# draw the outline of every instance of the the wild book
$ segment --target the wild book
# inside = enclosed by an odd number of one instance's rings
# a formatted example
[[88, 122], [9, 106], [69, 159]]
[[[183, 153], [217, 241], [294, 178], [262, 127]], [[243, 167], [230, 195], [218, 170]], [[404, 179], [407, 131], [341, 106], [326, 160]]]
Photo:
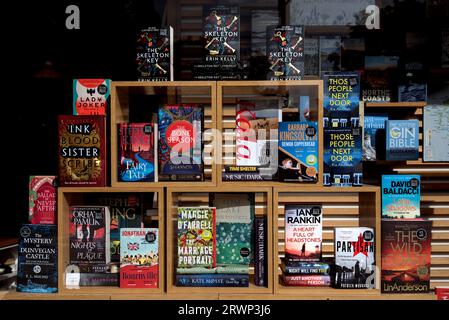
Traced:
[[159, 238], [158, 229], [154, 228], [120, 228], [120, 288], [157, 288], [159, 275]]
[[285, 206], [285, 256], [287, 261], [300, 261], [304, 262], [319, 261], [321, 260], [322, 248], [322, 232], [323, 218], [322, 207], [319, 205], [308, 205], [290, 204]]
[[424, 125], [423, 134], [424, 143], [423, 148], [423, 160], [426, 162], [449, 162], [449, 105], [428, 105], [424, 107], [423, 127]]
[[418, 218], [420, 215], [420, 191], [421, 187], [420, 182], [420, 175], [396, 175], [382, 175], [382, 218], [398, 218], [402, 219], [407, 218]]
[[267, 26], [266, 52], [269, 66], [267, 76], [267, 80], [301, 80], [304, 76], [304, 26]]
[[29, 181], [29, 224], [56, 224], [56, 201], [55, 176], [30, 176]]
[[388, 114], [366, 114], [363, 116], [364, 122], [363, 144], [363, 148], [362, 161], [372, 161], [381, 160], [385, 158], [385, 137], [386, 131], [385, 129], [388, 118]]
[[374, 229], [363, 227], [353, 227], [349, 228], [335, 228], [335, 287], [347, 289], [361, 289], [374, 288], [375, 284], [375, 250]]
[[111, 79], [73, 79], [73, 115], [101, 115], [105, 116], [109, 110], [110, 98], [109, 100], [110, 95]]
[[381, 289], [382, 293], [428, 293], [430, 289], [431, 261], [432, 221], [420, 219], [382, 219], [382, 256]]
[[411, 119], [407, 120], [388, 120], [386, 123], [386, 160], [396, 161], [413, 160], [417, 160], [419, 156], [419, 121], [416, 119]]
[[136, 59], [137, 69], [137, 79], [140, 81], [170, 81], [174, 80], [173, 59], [173, 28], [169, 26], [165, 27], [150, 27], [140, 30], [137, 37]]

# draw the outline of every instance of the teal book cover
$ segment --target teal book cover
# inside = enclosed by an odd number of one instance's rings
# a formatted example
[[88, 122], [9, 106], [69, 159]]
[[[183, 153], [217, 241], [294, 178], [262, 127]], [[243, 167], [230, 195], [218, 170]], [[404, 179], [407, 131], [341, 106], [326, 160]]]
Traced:
[[382, 218], [418, 218], [420, 215], [420, 175], [382, 175]]

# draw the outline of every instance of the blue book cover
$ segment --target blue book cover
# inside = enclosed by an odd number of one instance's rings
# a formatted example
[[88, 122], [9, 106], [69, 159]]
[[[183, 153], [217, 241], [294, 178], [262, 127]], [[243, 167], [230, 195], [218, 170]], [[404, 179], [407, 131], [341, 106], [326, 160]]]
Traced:
[[278, 131], [279, 137], [278, 145], [279, 181], [290, 182], [316, 182], [318, 178], [318, 130], [316, 122], [280, 122]]
[[382, 175], [382, 218], [418, 218], [420, 215], [420, 175]]
[[417, 160], [419, 155], [418, 153], [419, 149], [419, 121], [415, 118], [410, 120], [388, 120], [386, 124], [386, 160], [400, 161], [405, 160]]
[[40, 293], [56, 293], [58, 289], [57, 256], [57, 225], [38, 225], [24, 224], [20, 230], [20, 235], [18, 257], [17, 292]]
[[324, 128], [324, 162], [323, 185], [328, 186], [337, 186], [341, 187], [352, 186], [358, 186], [362, 185], [362, 178], [363, 174], [362, 165], [362, 138], [361, 128]]
[[185, 274], [179, 275], [179, 273], [176, 277], [176, 285], [182, 287], [249, 287], [249, 274]]
[[324, 90], [324, 105], [323, 126], [326, 127], [330, 127], [334, 128], [339, 127], [356, 127], [360, 126], [359, 110], [360, 92], [360, 76], [358, 72], [327, 72], [323, 74]]
[[375, 161], [384, 157], [385, 143], [385, 130], [386, 122], [388, 119], [388, 114], [364, 114], [364, 131], [363, 150], [362, 161]]

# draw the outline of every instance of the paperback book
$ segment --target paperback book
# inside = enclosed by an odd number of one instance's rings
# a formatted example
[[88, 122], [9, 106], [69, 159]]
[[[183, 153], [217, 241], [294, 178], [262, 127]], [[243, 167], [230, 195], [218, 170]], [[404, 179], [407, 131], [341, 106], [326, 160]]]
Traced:
[[388, 120], [386, 123], [386, 160], [396, 161], [417, 160], [419, 156], [419, 121], [416, 119], [411, 119], [409, 120]]
[[249, 274], [176, 274], [176, 286], [183, 287], [249, 287]]
[[385, 147], [386, 121], [388, 121], [388, 114], [365, 114], [363, 118], [364, 119], [363, 136], [363, 148], [362, 161], [374, 161], [384, 159], [385, 155]]
[[362, 100], [368, 102], [387, 102], [394, 101], [394, 94], [396, 91], [397, 85], [395, 79], [397, 79], [397, 73], [399, 58], [398, 56], [365, 56], [365, 69], [363, 79], [362, 96]]
[[329, 263], [323, 262], [295, 262], [289, 261], [283, 258], [281, 264], [281, 269], [284, 275], [331, 275], [331, 267]]
[[331, 276], [327, 275], [290, 275], [282, 274], [282, 278], [284, 285], [289, 286], [296, 286], [317, 287], [327, 287], [331, 286]]
[[29, 181], [29, 224], [56, 224], [56, 201], [55, 176], [30, 176]]
[[267, 239], [267, 221], [266, 217], [255, 217], [254, 224], [254, 282], [256, 286], [267, 286], [267, 275], [268, 275], [266, 254], [267, 248], [266, 237]]
[[420, 175], [382, 175], [382, 218], [396, 218], [403, 219], [418, 218], [420, 215]]
[[100, 115], [105, 116], [109, 110], [111, 79], [73, 79], [73, 115]]
[[428, 105], [424, 107], [423, 127], [424, 125], [423, 134], [424, 141], [423, 160], [426, 162], [449, 162], [449, 105]]

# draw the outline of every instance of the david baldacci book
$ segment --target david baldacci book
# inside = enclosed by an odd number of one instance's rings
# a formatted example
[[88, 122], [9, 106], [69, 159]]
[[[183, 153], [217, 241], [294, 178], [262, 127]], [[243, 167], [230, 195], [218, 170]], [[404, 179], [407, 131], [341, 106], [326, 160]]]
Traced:
[[29, 176], [29, 224], [56, 224], [56, 203], [55, 176]]
[[420, 215], [420, 175], [382, 175], [382, 218], [398, 218], [402, 219], [407, 218], [418, 218]]
[[363, 148], [362, 161], [374, 161], [382, 159], [385, 157], [385, 132], [386, 122], [388, 119], [388, 114], [365, 114], [363, 117], [364, 122], [363, 133]]
[[73, 79], [73, 115], [100, 115], [105, 116], [108, 112], [110, 101], [110, 95], [111, 79]]
[[59, 186], [64, 187], [70, 186], [93, 187], [106, 186], [106, 164], [107, 158], [105, 130], [105, 116], [80, 116], [62, 115], [58, 117], [59, 157]]
[[122, 182], [152, 182], [157, 181], [157, 152], [157, 124], [147, 123], [118, 123], [119, 147], [118, 145], [119, 165], [118, 180]]
[[159, 261], [158, 229], [154, 228], [120, 228], [120, 288], [158, 288]]
[[177, 232], [178, 254], [177, 268], [184, 268], [199, 267], [216, 268], [216, 208], [212, 207], [204, 208], [200, 208], [178, 207]]
[[159, 175], [158, 179], [162, 181], [177, 180], [203, 180], [202, 143], [202, 138], [204, 111], [203, 107], [199, 105], [184, 105], [166, 105], [159, 107], [158, 117], [159, 142], [158, 147]]
[[381, 289], [381, 293], [428, 293], [430, 289], [431, 257], [432, 223], [431, 221], [420, 219], [382, 219], [382, 256]]
[[449, 105], [427, 105], [424, 108], [423, 126], [424, 125], [423, 133], [424, 141], [423, 160], [427, 162], [437, 161], [435, 162], [449, 162]]
[[388, 120], [386, 123], [386, 160], [398, 161], [411, 160], [417, 160], [419, 155], [419, 121], [416, 119], [412, 119], [408, 120]]
[[55, 293], [58, 291], [57, 246], [57, 225], [44, 225], [26, 224], [21, 226], [20, 233], [18, 255], [17, 292], [40, 293]]
[[307, 262], [320, 261], [321, 259], [322, 247], [322, 220], [323, 216], [321, 206], [317, 205], [307, 205], [291, 204], [289, 205], [285, 205], [285, 256], [287, 261], [296, 261]]
[[267, 26], [267, 38], [266, 43], [267, 47], [266, 51], [269, 65], [267, 76], [267, 80], [301, 80], [304, 75], [304, 30], [303, 26]]
[[338, 288], [353, 289], [361, 289], [374, 288], [375, 280], [375, 254], [374, 229], [363, 227], [352, 227], [350, 228], [335, 228], [335, 270], [336, 268], [335, 285]]
[[140, 30], [137, 37], [136, 59], [137, 69], [137, 79], [140, 81], [174, 81], [173, 58], [173, 29], [170, 25], [166, 27], [150, 27]]

